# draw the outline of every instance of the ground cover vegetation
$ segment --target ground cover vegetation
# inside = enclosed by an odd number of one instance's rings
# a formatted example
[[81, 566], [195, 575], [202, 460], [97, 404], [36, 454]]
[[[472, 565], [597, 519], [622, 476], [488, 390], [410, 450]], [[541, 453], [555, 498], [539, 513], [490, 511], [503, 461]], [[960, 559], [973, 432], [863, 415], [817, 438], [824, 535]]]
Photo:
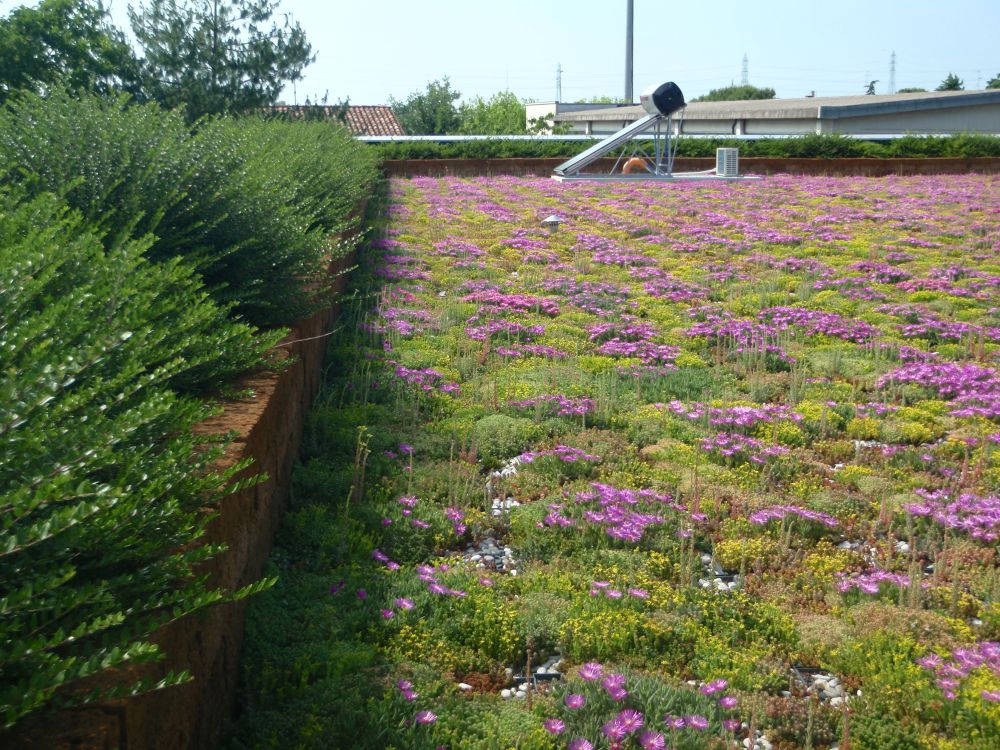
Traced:
[[0, 726], [9, 729], [44, 709], [172, 684], [189, 678], [175, 673], [153, 683], [87, 677], [161, 657], [149, 637], [159, 626], [223, 600], [245, 596], [265, 585], [257, 583], [237, 593], [209, 586], [199, 566], [221, 550], [200, 543], [212, 503], [241, 484], [233, 480], [241, 465], [223, 472], [212, 468], [226, 438], [194, 432], [247, 371], [282, 366], [275, 354], [288, 322], [319, 307], [329, 262], [345, 252], [358, 228], [355, 212], [376, 176], [372, 156], [341, 131], [326, 124], [263, 123], [252, 119], [203, 121], [193, 132], [179, 115], [124, 99], [79, 97], [52, 87], [45, 96], [24, 91], [10, 96], [0, 116], [0, 466]]
[[[231, 728], [230, 748], [723, 748], [738, 744], [760, 748], [995, 748], [1000, 742], [1000, 310], [996, 176], [774, 179], [738, 185], [570, 184], [511, 178], [393, 180], [344, 328], [331, 345], [327, 383], [310, 418], [292, 502], [267, 572], [280, 582], [251, 602], [238, 722]], [[539, 222], [554, 212], [564, 221], [552, 235]]]

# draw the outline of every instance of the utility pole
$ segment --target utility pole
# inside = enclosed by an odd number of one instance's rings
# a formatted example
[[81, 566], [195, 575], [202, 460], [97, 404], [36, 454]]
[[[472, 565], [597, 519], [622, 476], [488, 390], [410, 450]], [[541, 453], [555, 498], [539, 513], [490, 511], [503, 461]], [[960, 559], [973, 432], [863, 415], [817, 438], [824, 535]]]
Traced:
[[633, 102], [633, 28], [634, 6], [633, 0], [627, 0], [626, 39], [625, 70], [625, 87], [624, 98], [627, 103]]
[[895, 51], [893, 51], [890, 60], [890, 70], [889, 87], [888, 94], [895, 94], [896, 55]]
[[745, 53], [742, 59], [742, 68], [741, 85], [745, 87], [749, 85], [748, 66], [748, 57], [746, 53]]
[[561, 63], [557, 63], [556, 88], [556, 103], [561, 102], [562, 98], [561, 88], [562, 82], [562, 72]]

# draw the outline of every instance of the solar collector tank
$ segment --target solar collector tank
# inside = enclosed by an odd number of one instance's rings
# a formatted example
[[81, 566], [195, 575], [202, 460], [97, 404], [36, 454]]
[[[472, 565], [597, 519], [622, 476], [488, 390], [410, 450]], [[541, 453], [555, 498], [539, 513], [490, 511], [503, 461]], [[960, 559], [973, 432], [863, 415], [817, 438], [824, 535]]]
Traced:
[[640, 94], [640, 102], [645, 111], [652, 115], [669, 115], [686, 106], [683, 94], [678, 86], [673, 82], [668, 82], [655, 86], [650, 86]]

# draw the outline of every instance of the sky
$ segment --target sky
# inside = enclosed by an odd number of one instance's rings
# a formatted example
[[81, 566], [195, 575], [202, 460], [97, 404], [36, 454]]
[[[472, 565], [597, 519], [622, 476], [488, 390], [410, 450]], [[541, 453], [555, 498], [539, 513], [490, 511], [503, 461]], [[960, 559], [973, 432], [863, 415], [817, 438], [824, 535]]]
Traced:
[[[809, 0], [697, 1], [635, 0], [634, 99], [646, 87], [674, 80], [688, 99], [741, 80], [743, 55], [747, 55], [749, 84], [774, 88], [780, 98], [863, 94], [873, 79], [877, 93], [888, 93], [891, 55], [896, 52], [895, 86], [933, 89], [952, 71], [964, 80], [966, 89], [983, 88], [989, 79], [1000, 74], [1000, 0], [841, 0], [815, 3]], [[317, 56], [300, 81], [284, 90], [281, 99], [293, 104], [328, 96], [330, 102], [347, 99], [353, 104], [384, 104], [425, 89], [428, 82], [447, 76], [464, 101], [508, 90], [525, 99], [552, 101], [556, 95], [557, 65], [562, 67], [562, 101], [624, 94], [625, 0], [280, 0], [278, 12], [301, 24]], [[112, 16], [118, 26], [127, 30], [127, 0], [110, 0]], [[24, 3], [0, 0], [0, 15]]]

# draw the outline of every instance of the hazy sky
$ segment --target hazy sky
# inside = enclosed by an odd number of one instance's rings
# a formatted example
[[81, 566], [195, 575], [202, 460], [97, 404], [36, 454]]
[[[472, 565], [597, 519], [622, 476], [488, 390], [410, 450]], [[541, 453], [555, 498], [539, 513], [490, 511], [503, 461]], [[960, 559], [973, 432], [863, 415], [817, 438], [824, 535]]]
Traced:
[[[966, 89], [981, 88], [1000, 71], [1000, 0], [863, 0], [760, 0], [756, 2], [635, 0], [634, 92], [673, 79], [689, 99], [715, 88], [740, 82], [743, 54], [748, 55], [750, 84], [773, 87], [779, 96], [863, 94], [868, 82], [877, 78], [876, 91], [886, 93], [890, 78], [890, 55], [896, 53], [895, 86], [934, 88], [952, 71], [964, 80]], [[625, 0], [282, 0], [279, 9], [301, 24], [317, 55], [302, 81], [284, 91], [287, 102], [328, 94], [331, 101], [349, 97], [353, 104], [381, 104], [425, 87], [427, 81], [447, 76], [464, 99], [508, 89], [523, 98], [554, 100], [557, 64], [561, 64], [563, 101], [624, 93]], [[111, 0], [113, 18], [127, 29], [126, 0]], [[23, 3], [0, 0], [2, 14]]]

